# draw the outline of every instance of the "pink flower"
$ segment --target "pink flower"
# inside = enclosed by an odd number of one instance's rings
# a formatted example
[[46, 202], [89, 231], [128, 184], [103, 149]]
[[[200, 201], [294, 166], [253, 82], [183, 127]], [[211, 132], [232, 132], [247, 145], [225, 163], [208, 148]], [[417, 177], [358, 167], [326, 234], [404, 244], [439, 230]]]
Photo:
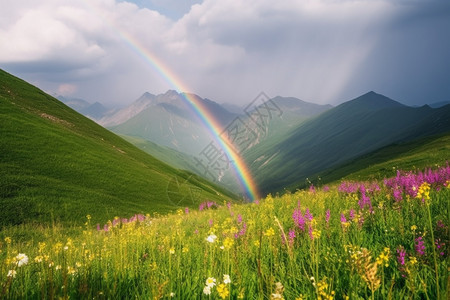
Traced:
[[415, 249], [417, 253], [417, 254], [421, 256], [425, 254], [425, 247], [424, 242], [422, 237], [419, 237], [415, 239], [416, 244], [415, 245]]

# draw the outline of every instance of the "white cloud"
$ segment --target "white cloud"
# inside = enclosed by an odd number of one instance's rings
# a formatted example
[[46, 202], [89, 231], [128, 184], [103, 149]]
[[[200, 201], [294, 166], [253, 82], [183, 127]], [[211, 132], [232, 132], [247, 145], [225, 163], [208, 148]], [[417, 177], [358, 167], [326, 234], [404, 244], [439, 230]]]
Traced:
[[[386, 42], [385, 36], [402, 36], [404, 22], [426, 14], [421, 25], [436, 32], [435, 44], [444, 33], [444, 29], [434, 30], [432, 19], [440, 12], [443, 25], [448, 25], [449, 14], [448, 5], [435, 9], [425, 9], [427, 5], [417, 1], [361, 0], [306, 0], [302, 1], [234, 0], [207, 0], [195, 5], [180, 19], [173, 20], [154, 10], [139, 7], [131, 2], [111, 0], [44, 0], [31, 2], [24, 0], [3, 0], [1, 5], [7, 5], [8, 10], [0, 9], [0, 65], [22, 74], [47, 90], [56, 89], [62, 84], [72, 84], [79, 87], [75, 93], [88, 98], [101, 97], [93, 100], [131, 101], [145, 91], [157, 93], [171, 87], [161, 74], [161, 69], [170, 70], [183, 82], [187, 90], [218, 101], [249, 101], [262, 90], [273, 96], [280, 94], [301, 97], [308, 101], [330, 102], [347, 97], [355, 90], [355, 82], [364, 87], [379, 86], [375, 76], [361, 76], [380, 51], [380, 44]], [[410, 49], [390, 41], [386, 46], [395, 45], [395, 55]], [[380, 73], [395, 69], [395, 58], [393, 64], [375, 68]], [[149, 53], [156, 58], [156, 68], [142, 54]], [[420, 38], [409, 34], [407, 43], [419, 42]], [[367, 78], [367, 83], [354, 80], [362, 77]], [[186, 7], [180, 7], [180, 11], [187, 11]], [[150, 2], [157, 7], [157, 0]], [[443, 57], [444, 63], [448, 63], [448, 58]], [[442, 56], [444, 51], [436, 51]], [[433, 44], [434, 49], [441, 46]], [[431, 4], [441, 3], [437, 0]]]
[[76, 92], [77, 88], [74, 84], [70, 84], [64, 83], [65, 84], [60, 84], [57, 90], [58, 95], [67, 96], [71, 95]]

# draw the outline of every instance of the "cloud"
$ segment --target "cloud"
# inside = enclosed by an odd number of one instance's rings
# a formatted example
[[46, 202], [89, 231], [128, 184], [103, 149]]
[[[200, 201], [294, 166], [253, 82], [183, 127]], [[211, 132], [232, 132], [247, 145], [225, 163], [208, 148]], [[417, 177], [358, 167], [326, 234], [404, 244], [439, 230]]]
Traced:
[[77, 88], [75, 85], [71, 84], [60, 84], [57, 90], [57, 93], [60, 95], [64, 96], [68, 96], [76, 92]]
[[[61, 84], [71, 84], [79, 88], [74, 92], [77, 96], [97, 101], [130, 102], [146, 90], [157, 94], [175, 86], [160, 73], [169, 70], [182, 82], [185, 89], [220, 102], [247, 103], [262, 90], [271, 95], [295, 96], [308, 101], [327, 103], [347, 100], [371, 89], [410, 102], [418, 101], [433, 90], [433, 97], [449, 97], [449, 85], [444, 78], [450, 78], [448, 51], [449, 47], [450, 10], [446, 1], [344, 0], [267, 1], [221, 0], [190, 1], [191, 7], [170, 1], [165, 4], [158, 0], [143, 0], [131, 2], [110, 0], [46, 0], [29, 2], [24, 0], [4, 0], [9, 10], [0, 10], [0, 66], [36, 83], [46, 90], [58, 90]], [[180, 11], [177, 18], [167, 13], [169, 6]]]

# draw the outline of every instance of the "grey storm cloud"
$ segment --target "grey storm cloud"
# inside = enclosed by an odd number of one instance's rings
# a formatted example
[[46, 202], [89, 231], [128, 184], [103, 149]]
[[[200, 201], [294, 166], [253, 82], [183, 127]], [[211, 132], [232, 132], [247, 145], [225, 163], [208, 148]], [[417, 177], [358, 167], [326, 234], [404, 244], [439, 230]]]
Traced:
[[146, 91], [157, 93], [176, 87], [162, 75], [175, 76], [186, 90], [217, 101], [243, 104], [263, 90], [269, 95], [294, 96], [311, 102], [336, 104], [372, 90], [408, 104], [419, 104], [450, 100], [450, 39], [450, 3], [444, 0], [420, 1], [385, 0], [365, 1], [342, 0], [278, 1], [211, 0], [186, 2], [151, 0], [122, 1], [112, 0], [44, 0], [32, 2], [21, 0], [3, 0], [0, 9], [0, 67], [30, 81], [49, 92], [64, 92], [93, 101], [129, 103]]

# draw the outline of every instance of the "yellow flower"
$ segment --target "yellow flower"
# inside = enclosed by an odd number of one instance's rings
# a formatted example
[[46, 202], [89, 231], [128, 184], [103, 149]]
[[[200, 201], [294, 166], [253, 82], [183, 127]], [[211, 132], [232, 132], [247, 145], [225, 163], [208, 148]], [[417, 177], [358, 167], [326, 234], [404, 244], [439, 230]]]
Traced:
[[7, 244], [11, 244], [11, 240], [12, 241], [10, 237], [5, 237], [4, 240], [6, 243]]
[[412, 225], [411, 228], [412, 231], [416, 231], [417, 230], [417, 226], [416, 225]]
[[275, 232], [273, 228], [271, 227], [265, 231], [264, 234], [265, 236], [270, 237], [275, 235]]
[[234, 242], [235, 241], [231, 238], [227, 237], [224, 241], [223, 246], [225, 247], [223, 248], [229, 249], [233, 246]]
[[220, 297], [223, 299], [227, 298], [229, 294], [229, 290], [228, 289], [224, 283], [221, 284], [217, 286], [217, 291]]
[[171, 254], [175, 254], [175, 250], [172, 246], [172, 248], [170, 248], [169, 253]]
[[319, 238], [320, 238], [321, 234], [321, 231], [316, 229], [314, 229], [312, 233], [312, 235], [314, 239]]
[[189, 248], [185, 247], [182, 248], [182, 253], [186, 253], [189, 252]]
[[416, 198], [422, 199], [426, 201], [431, 199], [430, 198], [429, 194], [430, 192], [430, 184], [426, 182], [425, 182], [419, 187]]
[[253, 243], [255, 247], [259, 247], [260, 245], [260, 244], [259, 240], [255, 240]]

